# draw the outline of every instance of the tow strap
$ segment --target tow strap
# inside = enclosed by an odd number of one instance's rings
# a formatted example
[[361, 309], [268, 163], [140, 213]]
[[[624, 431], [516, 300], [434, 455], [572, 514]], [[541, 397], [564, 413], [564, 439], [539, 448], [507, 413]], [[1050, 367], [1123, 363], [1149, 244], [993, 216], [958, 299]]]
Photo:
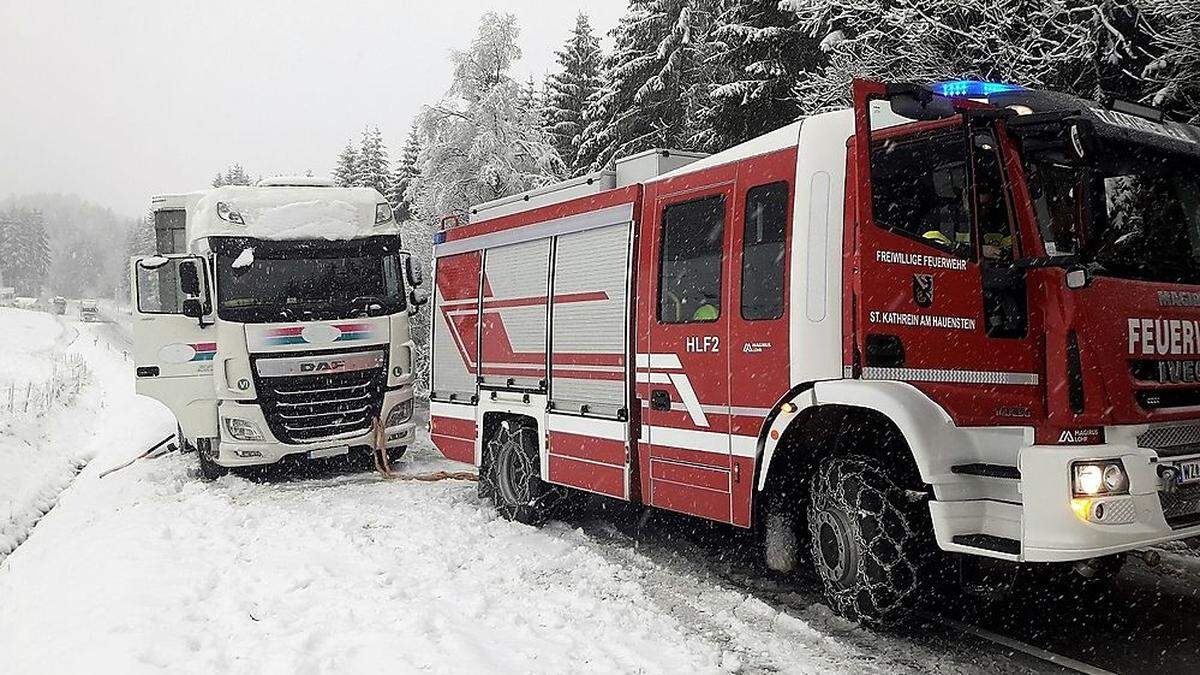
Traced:
[[164, 451], [155, 454], [155, 451], [167, 444], [170, 441], [176, 438], [175, 433], [166, 437], [141, 454], [119, 465], [106, 470], [99, 474], [99, 478], [103, 478], [108, 475], [131, 465], [141, 459], [149, 458], [153, 459], [169, 453], [177, 448], [173, 445], [169, 445]]
[[373, 456], [376, 470], [384, 479], [391, 480], [432, 482], [446, 480], [478, 481], [478, 474], [470, 471], [437, 471], [420, 474], [399, 473], [392, 470], [386, 447], [386, 436], [384, 427], [381, 419], [377, 417], [372, 421], [373, 441]]

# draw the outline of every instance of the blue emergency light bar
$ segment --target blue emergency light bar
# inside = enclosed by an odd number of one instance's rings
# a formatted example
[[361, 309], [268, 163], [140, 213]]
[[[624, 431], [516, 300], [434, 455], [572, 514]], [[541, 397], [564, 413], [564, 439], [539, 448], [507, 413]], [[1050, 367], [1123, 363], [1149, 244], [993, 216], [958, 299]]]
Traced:
[[1019, 91], [1023, 91], [1026, 89], [1018, 85], [968, 80], [956, 80], [934, 83], [930, 87], [933, 92], [939, 95], [950, 98], [984, 98], [996, 94]]

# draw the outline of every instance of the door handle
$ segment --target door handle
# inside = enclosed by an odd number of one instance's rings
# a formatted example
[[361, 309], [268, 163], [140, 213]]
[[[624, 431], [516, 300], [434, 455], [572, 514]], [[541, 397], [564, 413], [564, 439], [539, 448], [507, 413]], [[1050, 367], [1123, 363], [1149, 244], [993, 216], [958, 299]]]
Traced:
[[666, 411], [671, 409], [671, 401], [669, 391], [656, 389], [651, 391], [650, 406], [652, 410]]

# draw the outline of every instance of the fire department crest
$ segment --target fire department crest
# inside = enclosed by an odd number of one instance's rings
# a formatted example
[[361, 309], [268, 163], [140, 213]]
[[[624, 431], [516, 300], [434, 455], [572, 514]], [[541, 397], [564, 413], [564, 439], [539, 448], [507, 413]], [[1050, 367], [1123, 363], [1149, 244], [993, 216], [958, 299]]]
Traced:
[[934, 287], [933, 276], [929, 274], [913, 274], [913, 298], [915, 303], [921, 307], [928, 307], [933, 304], [934, 294]]

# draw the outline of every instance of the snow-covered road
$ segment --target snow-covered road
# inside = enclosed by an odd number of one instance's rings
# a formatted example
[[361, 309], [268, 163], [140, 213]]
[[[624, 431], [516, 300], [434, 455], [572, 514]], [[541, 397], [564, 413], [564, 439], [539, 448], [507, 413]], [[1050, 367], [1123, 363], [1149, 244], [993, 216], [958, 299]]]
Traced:
[[[93, 375], [106, 393], [103, 414], [83, 430], [96, 457], [29, 537], [0, 567], [0, 670], [5, 673], [170, 671], [177, 672], [560, 672], [1033, 672], [1045, 666], [917, 621], [890, 636], [854, 626], [830, 615], [805, 585], [766, 581], [744, 563], [748, 538], [665, 514], [640, 524], [628, 514], [591, 515], [537, 529], [505, 521], [475, 496], [474, 484], [392, 482], [333, 463], [316, 475], [277, 473], [259, 481], [232, 476], [207, 484], [196, 478], [193, 455], [169, 454], [99, 478], [101, 472], [126, 460], [175, 429], [171, 416], [154, 401], [136, 397], [119, 343], [102, 350], [111, 326], [79, 326], [96, 347]], [[411, 451], [406, 470], [462, 467], [441, 460], [424, 439]]]

